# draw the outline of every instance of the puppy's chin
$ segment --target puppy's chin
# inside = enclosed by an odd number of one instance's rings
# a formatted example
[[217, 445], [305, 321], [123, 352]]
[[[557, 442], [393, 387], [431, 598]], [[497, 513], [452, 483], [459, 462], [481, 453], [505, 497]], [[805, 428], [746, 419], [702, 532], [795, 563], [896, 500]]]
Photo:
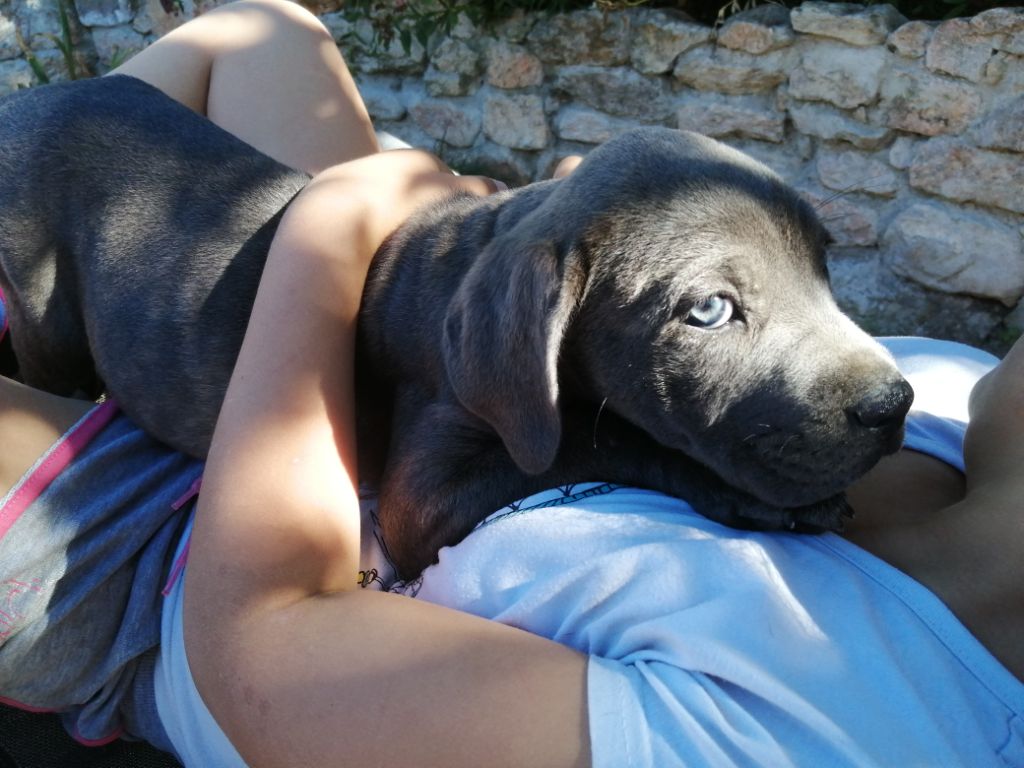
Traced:
[[870, 441], [838, 441], [832, 445], [816, 446], [797, 436], [766, 441], [759, 446], [749, 446], [749, 453], [717, 470], [725, 481], [769, 504], [783, 508], [796, 508], [816, 504], [841, 494], [854, 482], [864, 475], [885, 456], [897, 452], [903, 444], [905, 428], [901, 425], [873, 436]]
[[833, 454], [815, 456], [805, 464], [762, 465], [754, 471], [740, 473], [744, 477], [754, 477], [754, 482], [740, 482], [740, 487], [766, 503], [787, 509], [817, 504], [841, 494], [855, 481], [864, 475], [884, 457], [897, 452], [902, 442], [902, 428], [877, 450], [867, 453], [858, 453], [838, 451]]

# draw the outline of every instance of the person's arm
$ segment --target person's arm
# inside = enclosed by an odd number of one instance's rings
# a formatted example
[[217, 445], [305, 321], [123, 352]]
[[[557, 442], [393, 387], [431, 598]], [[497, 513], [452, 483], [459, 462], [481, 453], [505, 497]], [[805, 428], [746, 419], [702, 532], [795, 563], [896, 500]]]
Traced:
[[398, 596], [355, 590], [359, 534], [356, 490], [352, 362], [356, 314], [368, 261], [382, 239], [415, 205], [458, 188], [483, 193], [482, 181], [440, 173], [434, 160], [421, 153], [386, 153], [331, 169], [318, 176], [290, 207], [273, 243], [248, 330], [216, 429], [198, 508], [186, 579], [185, 630], [190, 664], [203, 700], [251, 766], [378, 764], [430, 766], [576, 766], [590, 763], [586, 711], [586, 656], [524, 632]]

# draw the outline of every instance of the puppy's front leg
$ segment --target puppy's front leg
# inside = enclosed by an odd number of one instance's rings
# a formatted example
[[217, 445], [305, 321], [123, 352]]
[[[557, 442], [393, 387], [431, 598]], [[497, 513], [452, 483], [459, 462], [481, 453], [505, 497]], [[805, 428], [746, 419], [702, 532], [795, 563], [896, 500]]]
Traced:
[[515, 465], [501, 441], [484, 423], [458, 405], [441, 402], [413, 406], [411, 398], [405, 398], [397, 407], [388, 458], [379, 490], [379, 517], [388, 550], [401, 578], [411, 578], [436, 561], [440, 548], [458, 543], [482, 520], [505, 505], [550, 486], [548, 476], [528, 476]]

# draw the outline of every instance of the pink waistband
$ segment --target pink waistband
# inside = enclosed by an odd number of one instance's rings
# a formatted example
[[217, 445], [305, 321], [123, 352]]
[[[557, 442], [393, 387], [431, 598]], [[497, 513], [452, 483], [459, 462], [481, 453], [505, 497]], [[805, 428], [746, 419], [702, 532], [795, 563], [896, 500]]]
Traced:
[[[164, 597], [168, 597], [181, 576], [188, 561], [191, 539], [191, 525], [190, 523], [180, 545], [180, 550], [172, 566], [166, 583], [161, 593]], [[200, 474], [181, 498], [172, 504], [173, 509], [178, 510], [199, 494], [202, 483], [202, 477]]]

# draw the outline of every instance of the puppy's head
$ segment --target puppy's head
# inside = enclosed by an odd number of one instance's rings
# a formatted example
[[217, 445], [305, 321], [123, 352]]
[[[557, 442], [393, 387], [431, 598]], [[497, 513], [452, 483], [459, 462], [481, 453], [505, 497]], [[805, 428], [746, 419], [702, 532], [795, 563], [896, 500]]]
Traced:
[[541, 204], [502, 230], [477, 261], [457, 295], [446, 323], [446, 365], [461, 402], [493, 426], [520, 467], [531, 474], [545, 470], [553, 460], [560, 440], [559, 397], [570, 396], [600, 403], [668, 447], [681, 450], [716, 471], [724, 480], [778, 507], [802, 506], [832, 496], [898, 446], [913, 393], [885, 351], [842, 314], [831, 297], [824, 257], [827, 235], [811, 208], [762, 164], [705, 137], [664, 129], [641, 129], [596, 149], [572, 175], [554, 186]]

